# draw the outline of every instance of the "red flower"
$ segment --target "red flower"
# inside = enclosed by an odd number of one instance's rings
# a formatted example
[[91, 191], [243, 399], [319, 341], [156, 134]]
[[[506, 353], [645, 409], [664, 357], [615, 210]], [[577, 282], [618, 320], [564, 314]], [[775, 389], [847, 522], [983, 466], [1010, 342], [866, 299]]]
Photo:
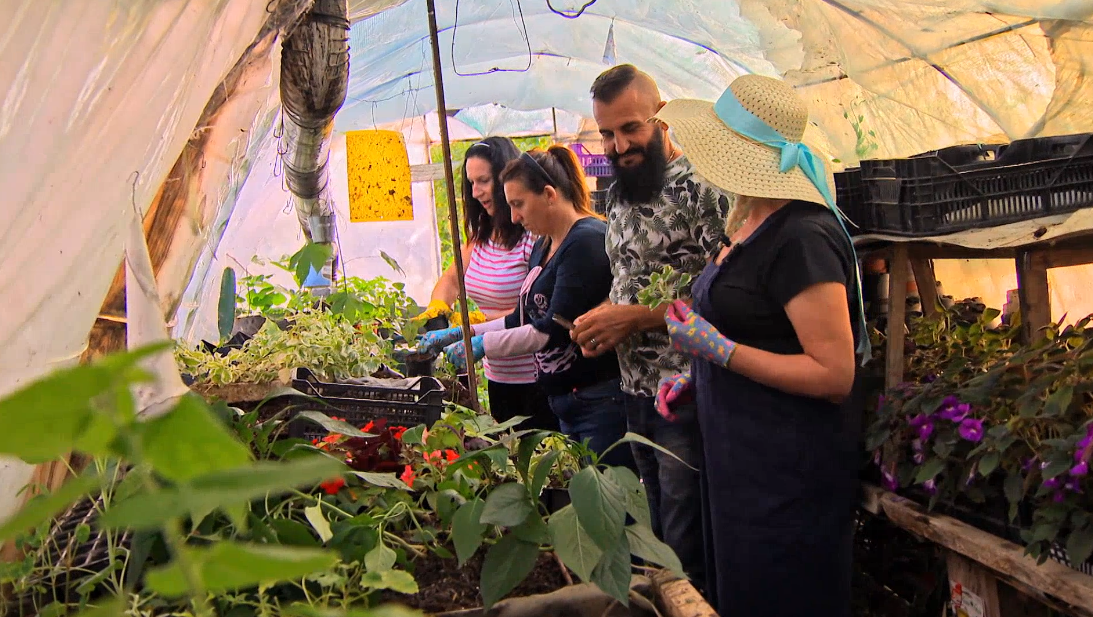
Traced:
[[411, 466], [410, 465], [406, 465], [403, 472], [400, 476], [400, 479], [406, 484], [411, 487], [416, 477]]
[[330, 495], [337, 494], [340, 489], [345, 486], [345, 479], [338, 477], [322, 483], [320, 485], [323, 491]]
[[395, 427], [391, 429], [392, 435], [395, 439], [400, 440], [402, 439], [403, 434], [407, 431], [407, 427], [403, 427]]
[[372, 431], [374, 427], [374, 422], [370, 420], [367, 424], [362, 427], [361, 426], [361, 431], [366, 433], [370, 433]]
[[444, 450], [444, 455], [448, 462], [452, 462], [459, 458], [459, 454], [455, 451], [451, 449]]
[[328, 444], [334, 443], [338, 442], [341, 436], [337, 434], [329, 434], [322, 439], [322, 441]]

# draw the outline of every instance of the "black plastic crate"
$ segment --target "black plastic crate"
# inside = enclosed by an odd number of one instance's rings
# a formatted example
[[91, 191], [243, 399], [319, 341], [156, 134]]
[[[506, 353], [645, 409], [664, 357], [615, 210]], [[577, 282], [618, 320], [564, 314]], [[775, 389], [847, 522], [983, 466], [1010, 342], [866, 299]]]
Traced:
[[[440, 419], [444, 406], [444, 386], [434, 377], [418, 377], [407, 388], [389, 388], [348, 384], [327, 383], [318, 380], [309, 369], [299, 368], [295, 372], [292, 384], [295, 389], [320, 400], [317, 410], [329, 416], [343, 417], [351, 425], [359, 427], [370, 421], [383, 418], [391, 425], [412, 427], [421, 424], [430, 426]], [[295, 421], [290, 424], [289, 435], [296, 438], [313, 439], [325, 437], [326, 431], [321, 427], [308, 421]]]
[[910, 236], [942, 234], [987, 227], [1093, 207], [1093, 133], [1017, 141], [1007, 146], [993, 145], [958, 146], [903, 159], [861, 161], [861, 178], [865, 193], [866, 209], [872, 209], [873, 231]]
[[591, 191], [591, 197], [593, 210], [601, 215], [606, 213], [606, 205], [608, 190], [604, 189], [604, 190]]

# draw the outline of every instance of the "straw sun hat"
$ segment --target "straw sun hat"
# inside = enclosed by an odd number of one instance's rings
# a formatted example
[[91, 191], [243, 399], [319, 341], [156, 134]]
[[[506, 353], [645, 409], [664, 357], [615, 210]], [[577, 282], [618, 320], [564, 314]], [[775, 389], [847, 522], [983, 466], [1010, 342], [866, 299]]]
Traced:
[[[833, 206], [835, 190], [830, 163], [822, 152], [807, 142], [808, 112], [806, 104], [788, 84], [777, 79], [756, 75], [746, 75], [735, 79], [716, 103], [690, 99], [679, 99], [668, 102], [654, 118], [669, 126], [673, 138], [701, 176], [721, 189], [735, 194], [761, 198], [801, 200]], [[826, 197], [817, 186], [826, 187]]]

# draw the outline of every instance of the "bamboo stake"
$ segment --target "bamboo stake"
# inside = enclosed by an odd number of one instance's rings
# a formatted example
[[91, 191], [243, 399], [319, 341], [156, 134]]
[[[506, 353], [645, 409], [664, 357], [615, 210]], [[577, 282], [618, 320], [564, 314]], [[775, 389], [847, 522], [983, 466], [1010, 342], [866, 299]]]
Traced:
[[448, 207], [454, 257], [454, 264], [456, 268], [465, 347], [467, 356], [468, 387], [472, 396], [473, 408], [476, 412], [481, 412], [477, 388], [477, 376], [473, 360], [469, 314], [464, 276], [458, 220], [455, 198], [455, 184], [447, 122], [447, 111], [445, 99], [435, 6], [435, 0], [426, 0], [430, 32], [430, 41], [432, 50], [434, 82], [436, 94], [438, 119], [443, 155], [443, 161], [447, 193]]

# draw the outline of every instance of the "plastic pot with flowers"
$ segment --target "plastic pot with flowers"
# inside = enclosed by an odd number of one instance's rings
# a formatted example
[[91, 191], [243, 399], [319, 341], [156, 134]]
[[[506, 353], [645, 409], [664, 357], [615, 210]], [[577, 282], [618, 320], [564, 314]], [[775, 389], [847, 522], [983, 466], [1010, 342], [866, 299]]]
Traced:
[[867, 445], [888, 489], [909, 491], [929, 499], [930, 508], [942, 504], [979, 522], [985, 512], [992, 531], [1025, 543], [1030, 554], [1044, 560], [1064, 547], [1073, 565], [1085, 564], [1093, 552], [1093, 484], [1089, 477], [1089, 464], [1093, 451], [1093, 338], [1089, 316], [1071, 326], [1046, 328], [1032, 344], [1017, 345], [1018, 323], [1001, 329], [989, 326], [999, 312], [990, 309], [973, 323], [955, 323], [952, 312], [946, 312], [937, 320], [922, 320], [913, 325], [912, 339], [917, 349], [908, 357], [916, 383], [903, 383], [878, 398], [875, 421], [868, 431]]

